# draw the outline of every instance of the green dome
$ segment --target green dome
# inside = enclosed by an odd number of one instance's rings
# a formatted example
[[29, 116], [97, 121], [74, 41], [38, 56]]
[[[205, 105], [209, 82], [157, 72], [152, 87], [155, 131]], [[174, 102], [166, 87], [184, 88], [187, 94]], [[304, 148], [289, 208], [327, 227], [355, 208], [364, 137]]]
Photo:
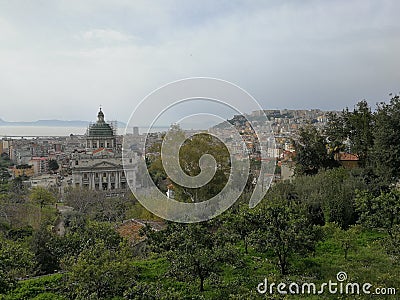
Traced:
[[111, 137], [114, 135], [113, 130], [109, 124], [105, 123], [96, 123], [92, 125], [89, 128], [88, 136], [91, 137]]
[[91, 125], [90, 126], [88, 132], [88, 137], [110, 137], [114, 136], [114, 133], [112, 128], [109, 124], [104, 121], [104, 114], [100, 107], [100, 110], [98, 114], [98, 119], [96, 123]]

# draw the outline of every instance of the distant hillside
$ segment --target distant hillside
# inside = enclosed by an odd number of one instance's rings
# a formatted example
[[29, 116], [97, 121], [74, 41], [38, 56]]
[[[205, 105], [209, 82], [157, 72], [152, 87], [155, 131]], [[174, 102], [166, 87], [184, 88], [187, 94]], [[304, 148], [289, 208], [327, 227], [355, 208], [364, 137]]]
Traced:
[[[40, 120], [29, 122], [12, 122], [4, 121], [4, 120], [0, 118], [0, 126], [37, 126], [58, 127], [86, 127], [88, 126], [90, 122], [86, 121], [76, 120], [67, 121], [63, 120]], [[117, 126], [120, 128], [126, 126], [126, 124], [122, 122], [117, 122]]]

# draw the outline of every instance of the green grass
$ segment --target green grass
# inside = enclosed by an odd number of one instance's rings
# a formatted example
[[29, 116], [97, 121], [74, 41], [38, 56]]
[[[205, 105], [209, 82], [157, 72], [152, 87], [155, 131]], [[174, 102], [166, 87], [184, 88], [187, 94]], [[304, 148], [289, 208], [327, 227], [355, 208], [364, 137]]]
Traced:
[[[158, 299], [313, 299], [398, 299], [398, 295], [392, 296], [343, 295], [337, 294], [331, 295], [327, 291], [321, 295], [289, 295], [283, 296], [276, 293], [272, 295], [259, 295], [255, 287], [267, 277], [269, 283], [294, 282], [300, 284], [307, 282], [316, 284], [317, 288], [323, 283], [331, 280], [337, 283], [336, 276], [339, 271], [347, 272], [348, 278], [346, 282], [369, 283], [373, 284], [371, 290], [377, 287], [394, 287], [400, 294], [400, 265], [395, 263], [386, 253], [382, 245], [382, 239], [386, 234], [373, 231], [364, 231], [359, 234], [356, 241], [357, 247], [349, 252], [347, 261], [339, 244], [332, 236], [318, 243], [314, 255], [292, 257], [289, 276], [281, 276], [275, 260], [271, 253], [261, 254], [249, 246], [249, 253], [245, 254], [243, 244], [238, 244], [239, 258], [235, 264], [225, 266], [220, 276], [213, 276], [206, 280], [204, 293], [199, 292], [199, 282], [189, 280], [181, 282], [167, 275], [170, 261], [158, 255], [154, 255], [146, 259], [139, 259], [133, 262], [139, 271], [138, 283]], [[58, 274], [19, 282], [17, 288], [6, 296], [0, 297], [1, 300], [20, 299], [63, 299], [61, 291], [63, 275]]]
[[62, 300], [66, 300], [66, 298], [59, 294], [62, 284], [63, 274], [55, 274], [51, 275], [20, 281], [17, 283], [17, 287], [7, 295], [0, 295], [0, 300], [18, 300], [31, 299], [40, 300], [49, 299]]

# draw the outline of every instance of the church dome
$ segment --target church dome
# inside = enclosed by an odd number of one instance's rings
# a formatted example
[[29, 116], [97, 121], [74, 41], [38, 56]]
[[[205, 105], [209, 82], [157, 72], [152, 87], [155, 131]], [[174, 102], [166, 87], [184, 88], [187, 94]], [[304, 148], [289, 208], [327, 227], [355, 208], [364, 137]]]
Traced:
[[112, 137], [114, 136], [114, 132], [112, 128], [109, 124], [104, 121], [104, 114], [100, 107], [100, 110], [98, 114], [98, 119], [96, 123], [89, 126], [88, 133], [88, 137]]
[[111, 137], [114, 135], [113, 130], [109, 124], [105, 123], [101, 124], [95, 123], [89, 127], [89, 131], [88, 136], [91, 137]]

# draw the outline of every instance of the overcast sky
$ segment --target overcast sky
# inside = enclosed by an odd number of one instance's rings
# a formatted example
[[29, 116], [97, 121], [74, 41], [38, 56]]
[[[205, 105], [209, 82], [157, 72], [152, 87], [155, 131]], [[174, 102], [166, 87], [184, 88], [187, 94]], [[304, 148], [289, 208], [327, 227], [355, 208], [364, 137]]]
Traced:
[[135, 106], [151, 91], [171, 81], [194, 76], [216, 77], [230, 81], [245, 89], [257, 99], [265, 109], [300, 108], [342, 109], [348, 105], [351, 109], [358, 100], [365, 99], [372, 103], [388, 99], [388, 93], [400, 92], [400, 1], [348, 1], [202, 1], [95, 0], [91, 1], [12, 1], [0, 0], [0, 118], [9, 121], [35, 120], [40, 119], [95, 120], [99, 105], [103, 106], [107, 120], [116, 119], [126, 122]]

